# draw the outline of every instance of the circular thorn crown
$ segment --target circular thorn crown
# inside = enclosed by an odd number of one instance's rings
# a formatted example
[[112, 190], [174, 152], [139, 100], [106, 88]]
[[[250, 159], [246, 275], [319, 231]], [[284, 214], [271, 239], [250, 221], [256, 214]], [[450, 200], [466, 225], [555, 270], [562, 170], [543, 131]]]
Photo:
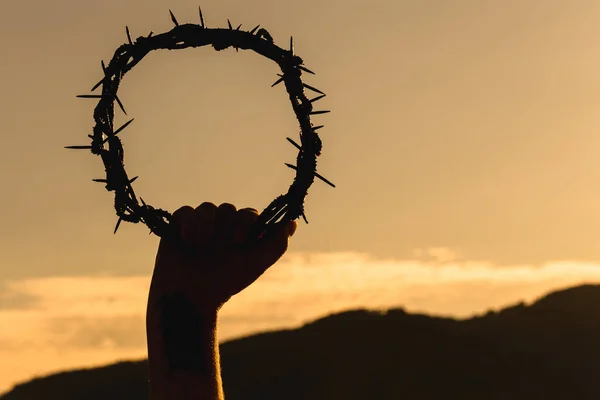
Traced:
[[[146, 224], [150, 231], [160, 237], [172, 233], [171, 215], [168, 211], [151, 206], [135, 195], [132, 184], [138, 177], [129, 178], [124, 167], [124, 150], [119, 134], [132, 123], [133, 118], [115, 130], [114, 125], [114, 106], [116, 102], [123, 113], [127, 114], [117, 92], [121, 79], [151, 51], [161, 49], [173, 50], [210, 45], [218, 51], [232, 47], [236, 49], [251, 50], [277, 63], [282, 73], [272, 87], [284, 82], [294, 112], [300, 125], [300, 144], [288, 137], [288, 141], [298, 149], [296, 164], [284, 164], [297, 173], [287, 192], [274, 199], [261, 213], [258, 219], [256, 235], [261, 236], [276, 223], [295, 220], [301, 216], [308, 223], [304, 211], [304, 200], [315, 177], [335, 188], [335, 185], [316, 172], [316, 159], [321, 153], [322, 143], [317, 132], [323, 125], [313, 126], [309, 117], [330, 112], [326, 110], [314, 111], [312, 104], [326, 96], [324, 92], [302, 82], [301, 77], [303, 72], [315, 75], [303, 65], [303, 60], [294, 54], [292, 37], [289, 50], [277, 47], [268, 31], [257, 26], [249, 31], [241, 30], [241, 25], [234, 28], [228, 19], [228, 28], [207, 28], [199, 7], [200, 24], [180, 24], [170, 10], [170, 17], [175, 26], [171, 31], [156, 35], [152, 34], [132, 40], [128, 26], [126, 30], [128, 42], [118, 48], [108, 66], [102, 61], [104, 77], [91, 89], [92, 93], [102, 86], [102, 93], [76, 96], [82, 98], [99, 99], [93, 114], [95, 122], [93, 133], [87, 136], [91, 139], [91, 145], [65, 147], [71, 149], [84, 149], [100, 156], [105, 167], [106, 178], [92, 180], [105, 184], [106, 190], [115, 192], [114, 205], [118, 219], [114, 232], [116, 233], [121, 221]], [[306, 90], [317, 94], [311, 99], [307, 98]]]

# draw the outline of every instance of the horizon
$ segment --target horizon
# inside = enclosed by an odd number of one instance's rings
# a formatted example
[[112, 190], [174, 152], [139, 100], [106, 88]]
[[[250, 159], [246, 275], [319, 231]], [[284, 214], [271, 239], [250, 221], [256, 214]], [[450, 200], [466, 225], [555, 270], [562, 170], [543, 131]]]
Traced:
[[[521, 304], [529, 307], [549, 295], [575, 289], [579, 289], [590, 285], [591, 284], [576, 284], [548, 292], [534, 298], [512, 303], [499, 307], [492, 307], [482, 312], [477, 312], [470, 315], [455, 316], [444, 314], [437, 315], [424, 312], [412, 311], [404, 307], [392, 307], [388, 308], [374, 307], [366, 307], [350, 308], [333, 311], [321, 316], [308, 319], [294, 325], [283, 326], [253, 331], [241, 335], [230, 337], [220, 340], [220, 344], [223, 344], [265, 333], [273, 333], [288, 329], [299, 329], [306, 325], [322, 319], [333, 317], [348, 312], [356, 312], [361, 311], [374, 312], [378, 312], [385, 316], [389, 311], [400, 310], [404, 311], [409, 315], [425, 315], [431, 318], [449, 318], [461, 321], [466, 321], [475, 318], [484, 318], [488, 317], [489, 312], [499, 312]], [[37, 379], [42, 379], [46, 377], [66, 372], [101, 368], [123, 362], [137, 362], [147, 360], [147, 357], [132, 357], [128, 358], [120, 358], [107, 362], [89, 363], [85, 367], [77, 366], [66, 369], [62, 369], [34, 375], [25, 380], [14, 382], [12, 386], [7, 389], [0, 388], [0, 396], [8, 393], [13, 389], [20, 385], [29, 383]], [[593, 285], [600, 289], [600, 283]]]
[[[306, 319], [353, 307], [398, 307], [434, 315], [465, 316], [536, 298], [548, 292], [583, 283], [600, 283], [600, 112], [600, 49], [594, 38], [600, 36], [600, 3], [593, 1], [534, 0], [423, 2], [407, 0], [281, 2], [228, 0], [201, 5], [207, 26], [226, 28], [228, 19], [247, 30], [260, 23], [283, 48], [292, 35], [296, 52], [316, 75], [303, 75], [303, 80], [327, 93], [319, 107], [332, 113], [313, 116], [312, 122], [326, 125], [319, 133], [324, 143], [317, 170], [337, 185], [334, 190], [316, 179], [306, 198], [307, 225], [301, 221], [286, 256], [251, 287], [224, 306], [219, 339], [297, 324]], [[171, 30], [170, 8], [180, 23], [198, 23], [198, 4], [188, 0], [79, 2], [66, 1], [0, 4], [0, 41], [3, 51], [4, 90], [0, 93], [1, 179], [5, 189], [0, 201], [4, 223], [0, 227], [0, 392], [34, 375], [145, 355], [144, 310], [158, 239], [139, 224], [122, 223], [116, 235], [113, 195], [91, 179], [105, 177], [101, 160], [87, 152], [64, 150], [63, 146], [85, 144], [93, 123], [94, 100], [76, 99], [102, 77], [100, 60], [109, 61], [117, 47], [126, 42], [126, 25], [133, 38]], [[202, 48], [151, 53], [124, 78], [119, 94], [129, 115], [115, 111], [117, 125], [136, 118], [123, 134], [126, 172], [138, 178], [134, 190], [153, 206], [170, 210], [207, 201], [261, 209], [288, 188], [294, 174], [283, 165], [294, 160], [297, 152], [284, 138], [297, 136], [299, 129], [282, 84], [273, 88], [278, 66], [251, 52]]]

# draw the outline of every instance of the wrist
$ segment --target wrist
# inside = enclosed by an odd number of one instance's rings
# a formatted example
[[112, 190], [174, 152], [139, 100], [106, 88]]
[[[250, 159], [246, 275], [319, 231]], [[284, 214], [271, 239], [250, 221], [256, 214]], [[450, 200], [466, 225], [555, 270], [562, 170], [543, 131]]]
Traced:
[[215, 396], [206, 398], [217, 398], [218, 393], [222, 391], [220, 379], [220, 371], [217, 336], [216, 332], [217, 318], [217, 310], [199, 310], [181, 293], [164, 296], [158, 299], [153, 305], [149, 302], [147, 313], [147, 327], [148, 357], [150, 373], [150, 387], [153, 399], [178, 398], [188, 398], [187, 393], [195, 393], [199, 390], [208, 391]]

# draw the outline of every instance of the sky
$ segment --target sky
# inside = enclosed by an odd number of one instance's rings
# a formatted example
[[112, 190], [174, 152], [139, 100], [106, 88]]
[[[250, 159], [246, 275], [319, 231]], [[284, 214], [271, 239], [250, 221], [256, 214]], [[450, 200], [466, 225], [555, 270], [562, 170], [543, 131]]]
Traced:
[[[585, 282], [600, 283], [600, 78], [600, 3], [593, 0], [480, 0], [259, 1], [221, 0], [201, 4], [208, 27], [227, 27], [227, 19], [247, 30], [261, 23], [283, 48], [293, 35], [296, 52], [316, 74], [303, 79], [328, 94], [319, 104], [333, 112], [312, 119], [322, 124], [323, 151], [317, 170], [337, 185], [334, 190], [316, 180], [305, 201], [309, 225], [301, 223], [285, 257], [254, 285], [223, 307], [219, 336], [224, 340], [267, 329], [289, 328], [342, 309], [403, 307], [416, 312], [463, 317], [522, 301], [531, 301], [551, 290]], [[144, 308], [158, 240], [142, 225], [122, 224], [116, 236], [112, 194], [90, 180], [104, 176], [101, 160], [88, 152], [65, 151], [64, 145], [87, 144], [95, 101], [78, 99], [102, 77], [100, 60], [110, 61], [116, 48], [126, 42], [125, 25], [134, 37], [171, 30], [170, 8], [181, 23], [198, 23], [197, 3], [186, 0], [35, 1], [0, 1], [0, 136], [1, 217], [0, 232], [0, 392], [35, 375], [145, 356]], [[287, 189], [294, 175], [283, 163], [295, 161], [296, 151], [284, 138], [297, 137], [299, 129], [283, 86], [270, 87], [279, 71], [275, 64], [251, 52], [203, 48], [151, 53], [125, 77], [118, 93], [130, 117], [117, 113], [117, 123], [136, 118], [123, 134], [126, 169], [130, 176], [140, 175], [133, 188], [151, 205], [172, 211], [183, 205], [227, 202], [261, 209]]]

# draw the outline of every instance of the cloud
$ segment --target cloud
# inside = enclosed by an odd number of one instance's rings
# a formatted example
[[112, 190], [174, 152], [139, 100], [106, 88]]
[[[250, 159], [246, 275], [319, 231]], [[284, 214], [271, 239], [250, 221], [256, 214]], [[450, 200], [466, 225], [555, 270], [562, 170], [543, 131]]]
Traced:
[[457, 251], [451, 249], [446, 247], [432, 247], [434, 248], [421, 249], [423, 248], [418, 248], [413, 251], [413, 254], [418, 258], [422, 260], [429, 258], [430, 259], [441, 262], [449, 262], [458, 259], [458, 255]]
[[38, 299], [36, 296], [20, 293], [8, 291], [1, 287], [2, 286], [0, 283], [0, 310], [11, 310], [15, 309], [18, 310], [29, 309], [33, 308], [37, 305]]
[[[600, 265], [574, 261], [560, 261], [537, 265], [518, 265], [500, 268], [488, 262], [461, 261], [456, 251], [444, 248], [431, 248], [415, 252], [416, 258], [412, 260], [378, 259], [362, 253], [292, 253], [287, 255], [252, 286], [236, 296], [225, 305], [220, 315], [219, 335], [221, 340], [237, 337], [259, 331], [293, 327], [328, 313], [354, 308], [371, 308], [382, 309], [402, 307], [409, 311], [463, 317], [495, 309], [521, 301], [529, 302], [549, 291], [586, 282], [600, 282]], [[150, 276], [103, 276], [99, 277], [73, 276], [2, 281], [0, 288], [0, 366], [0, 392], [17, 381], [58, 370], [108, 363], [116, 360], [144, 357], [146, 352], [144, 315]]]
[[102, 316], [93, 318], [78, 316], [53, 318], [48, 321], [43, 330], [51, 339], [51, 344], [57, 348], [82, 349], [82, 350], [103, 348], [118, 349], [125, 351], [129, 349], [138, 350], [146, 346], [145, 335], [145, 320], [143, 314], [135, 314], [137, 315], [108, 317]]

